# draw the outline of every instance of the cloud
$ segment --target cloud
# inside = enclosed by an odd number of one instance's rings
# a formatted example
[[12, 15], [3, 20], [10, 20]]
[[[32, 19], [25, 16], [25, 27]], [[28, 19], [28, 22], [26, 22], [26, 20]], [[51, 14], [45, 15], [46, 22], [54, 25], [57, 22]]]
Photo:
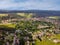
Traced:
[[60, 3], [59, 4], [60, 1], [58, 0], [0, 0], [0, 9], [11, 10], [29, 10], [33, 9], [42, 10], [60, 10], [60, 5], [59, 7]]

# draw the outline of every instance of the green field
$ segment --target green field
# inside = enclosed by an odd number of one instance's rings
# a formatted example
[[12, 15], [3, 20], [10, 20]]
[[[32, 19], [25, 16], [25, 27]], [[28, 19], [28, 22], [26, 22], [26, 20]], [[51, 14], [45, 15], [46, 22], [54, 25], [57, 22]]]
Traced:
[[47, 18], [54, 19], [60, 19], [60, 16], [51, 16]]
[[[36, 45], [60, 45], [60, 43], [55, 43], [54, 44], [53, 39], [49, 40], [45, 38], [45, 39], [41, 41], [38, 39], [36, 39], [35, 44]], [[55, 38], [60, 39], [60, 34], [58, 34], [53, 37], [52, 35], [52, 38]], [[31, 43], [31, 45], [32, 45], [32, 44]]]
[[8, 16], [8, 14], [0, 14], [0, 17]]

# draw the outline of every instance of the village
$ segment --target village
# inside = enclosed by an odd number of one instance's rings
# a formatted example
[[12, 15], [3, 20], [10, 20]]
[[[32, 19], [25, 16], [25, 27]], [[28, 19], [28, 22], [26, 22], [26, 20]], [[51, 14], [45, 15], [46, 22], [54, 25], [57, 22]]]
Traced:
[[[3, 14], [3, 16], [0, 16], [1, 18], [0, 18], [1, 21], [0, 21], [0, 45], [40, 45], [41, 44], [41, 45], [50, 45], [50, 43], [52, 43], [52, 45], [60, 45], [60, 27], [59, 26], [60, 26], [60, 21], [55, 19], [51, 19], [46, 17], [40, 17], [38, 18], [38, 17], [34, 17], [30, 15], [33, 15], [33, 14], [28, 14], [28, 15], [27, 14], [22, 14], [22, 13], [21, 14], [19, 13], [19, 15], [16, 15], [16, 14], [14, 15], [14, 13], [13, 14]], [[21, 15], [23, 15], [22, 17]], [[26, 17], [25, 15], [27, 15]], [[1, 15], [2, 15], [2, 14]], [[28, 16], [29, 15], [29, 16]], [[30, 17], [29, 17], [30, 16]], [[43, 43], [44, 42], [44, 43]]]

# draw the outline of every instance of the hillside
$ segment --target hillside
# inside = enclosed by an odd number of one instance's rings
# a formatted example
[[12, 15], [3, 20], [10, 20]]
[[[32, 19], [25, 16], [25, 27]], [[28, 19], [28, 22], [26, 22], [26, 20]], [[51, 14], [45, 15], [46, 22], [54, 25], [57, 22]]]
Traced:
[[56, 11], [46, 10], [0, 10], [0, 13], [32, 13], [39, 17], [40, 16], [60, 16], [60, 11]]

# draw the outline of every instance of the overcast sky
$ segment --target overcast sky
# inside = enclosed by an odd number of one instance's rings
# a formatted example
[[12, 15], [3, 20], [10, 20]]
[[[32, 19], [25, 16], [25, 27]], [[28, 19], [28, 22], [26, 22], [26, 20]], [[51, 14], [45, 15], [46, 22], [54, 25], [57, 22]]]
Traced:
[[33, 10], [31, 9], [36, 10], [60, 10], [60, 0], [0, 0], [0, 9], [9, 10]]

